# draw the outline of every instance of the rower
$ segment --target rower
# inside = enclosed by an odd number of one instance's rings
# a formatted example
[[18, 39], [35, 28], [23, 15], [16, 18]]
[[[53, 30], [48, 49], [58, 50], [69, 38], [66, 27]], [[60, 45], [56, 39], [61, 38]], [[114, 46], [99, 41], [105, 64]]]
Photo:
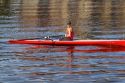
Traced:
[[67, 23], [67, 24], [65, 37], [66, 37], [67, 40], [73, 40], [74, 33], [73, 28], [70, 21]]

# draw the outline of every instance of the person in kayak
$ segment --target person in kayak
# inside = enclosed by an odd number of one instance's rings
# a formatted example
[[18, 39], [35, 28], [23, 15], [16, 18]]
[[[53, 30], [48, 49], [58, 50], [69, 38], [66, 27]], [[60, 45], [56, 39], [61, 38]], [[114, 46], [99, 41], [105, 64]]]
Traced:
[[[59, 40], [63, 41], [64, 40], [71, 40], [69, 41], [73, 40], [74, 34], [73, 28], [70, 21], [67, 23], [67, 25], [65, 35], [66, 36], [60, 37], [59, 36]], [[43, 37], [47, 40], [52, 40], [54, 38], [48, 37]]]
[[73, 28], [70, 21], [67, 23], [67, 24], [65, 37], [66, 37], [67, 40], [73, 40], [74, 34]]

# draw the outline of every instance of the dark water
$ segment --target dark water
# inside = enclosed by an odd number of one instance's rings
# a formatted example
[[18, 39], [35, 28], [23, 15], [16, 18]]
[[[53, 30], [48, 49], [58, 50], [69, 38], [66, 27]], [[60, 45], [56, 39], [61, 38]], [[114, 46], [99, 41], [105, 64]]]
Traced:
[[0, 83], [125, 83], [125, 47], [107, 47], [85, 46], [74, 46], [76, 47], [70, 46], [45, 46], [23, 45], [17, 45], [9, 44], [6, 42], [10, 39], [35, 38], [42, 38], [43, 36], [54, 35], [64, 35], [65, 27], [68, 20], [71, 20], [75, 31], [75, 38], [80, 39], [125, 39], [125, 9], [125, 0], [0, 0]]

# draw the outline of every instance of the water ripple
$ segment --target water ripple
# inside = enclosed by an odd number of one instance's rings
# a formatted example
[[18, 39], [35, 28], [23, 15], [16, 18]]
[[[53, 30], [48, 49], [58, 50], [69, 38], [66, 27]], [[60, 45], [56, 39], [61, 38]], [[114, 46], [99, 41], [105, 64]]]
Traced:
[[124, 34], [125, 30], [124, 28], [125, 24], [124, 8], [124, 0], [111, 0], [107, 1], [107, 0], [102, 1], [96, 0], [79, 0], [77, 1], [73, 0], [67, 1], [69, 0], [60, 0], [56, 1], [52, 0], [1, 0], [0, 3], [0, 33], [0, 83], [125, 83], [125, 47], [115, 47], [107, 46], [109, 47], [86, 46], [77, 46], [73, 47], [65, 46], [55, 46], [29, 45], [9, 44], [7, 41], [11, 39], [23, 39], [28, 38], [41, 39], [45, 36], [56, 35], [65, 35], [65, 29], [67, 21], [71, 20], [75, 33], [75, 38], [80, 39], [123, 39], [125, 38]]

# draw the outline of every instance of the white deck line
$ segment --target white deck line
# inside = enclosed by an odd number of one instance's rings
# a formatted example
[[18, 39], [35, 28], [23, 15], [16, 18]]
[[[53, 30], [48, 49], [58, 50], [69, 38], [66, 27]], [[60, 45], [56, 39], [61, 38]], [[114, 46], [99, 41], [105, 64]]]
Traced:
[[75, 41], [93, 41], [91, 42], [96, 41], [125, 41], [125, 40], [72, 40]]

